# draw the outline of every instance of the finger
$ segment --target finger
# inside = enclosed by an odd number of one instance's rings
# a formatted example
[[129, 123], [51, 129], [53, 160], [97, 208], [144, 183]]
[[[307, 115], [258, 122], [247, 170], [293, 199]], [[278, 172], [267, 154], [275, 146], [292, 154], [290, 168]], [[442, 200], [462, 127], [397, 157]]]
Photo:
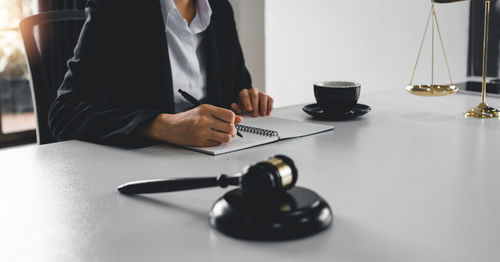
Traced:
[[234, 123], [235, 115], [235, 113], [230, 110], [218, 107], [213, 106], [210, 110], [210, 113], [213, 118], [229, 123]]
[[236, 136], [236, 130], [235, 125], [220, 121], [215, 121], [212, 127], [214, 129], [222, 133], [229, 134], [233, 137]]
[[273, 107], [274, 99], [269, 96], [268, 95], [267, 104], [267, 115], [269, 116], [272, 111]]
[[232, 110], [237, 114], [242, 114], [242, 110], [241, 110], [239, 105], [235, 103], [232, 103], [231, 106]]
[[240, 116], [236, 116], [235, 119], [235, 123], [233, 124], [237, 125], [235, 124], [240, 124], [241, 123], [243, 118]]
[[267, 113], [267, 95], [261, 92], [259, 92], [259, 111], [261, 116], [265, 116]]
[[259, 92], [256, 88], [252, 88], [250, 93], [250, 97], [252, 105], [252, 110], [253, 108], [252, 112], [251, 110], [253, 118], [258, 116], [259, 104], [258, 105], [259, 101], [258, 92]]
[[231, 136], [231, 135], [223, 133], [213, 130], [211, 130], [210, 135], [211, 136], [207, 139], [210, 140], [216, 141], [222, 143], [226, 143], [230, 141], [232, 137]]
[[240, 102], [238, 105], [239, 105], [239, 107], [242, 111], [242, 115], [243, 115], [247, 113], [252, 111], [247, 111], [244, 105]]
[[247, 111], [245, 112], [251, 112], [253, 108], [252, 107], [251, 101], [248, 89], [243, 89], [239, 94], [239, 101], [242, 106], [244, 106], [241, 108]]

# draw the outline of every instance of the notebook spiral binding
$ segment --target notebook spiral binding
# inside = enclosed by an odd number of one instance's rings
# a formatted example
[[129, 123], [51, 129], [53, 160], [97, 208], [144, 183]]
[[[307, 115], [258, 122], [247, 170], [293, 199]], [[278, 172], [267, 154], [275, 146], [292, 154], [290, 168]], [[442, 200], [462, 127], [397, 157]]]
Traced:
[[279, 136], [278, 132], [277, 131], [259, 128], [249, 126], [241, 125], [236, 125], [236, 129], [241, 132], [251, 133], [254, 134], [258, 135], [271, 137], [275, 136]]

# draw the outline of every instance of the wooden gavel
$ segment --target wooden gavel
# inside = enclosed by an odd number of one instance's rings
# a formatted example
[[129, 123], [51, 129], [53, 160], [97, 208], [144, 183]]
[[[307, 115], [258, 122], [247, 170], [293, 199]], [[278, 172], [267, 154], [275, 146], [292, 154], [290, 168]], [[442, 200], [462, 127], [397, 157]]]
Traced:
[[172, 192], [213, 187], [219, 187], [224, 188], [230, 185], [235, 186], [239, 186], [244, 196], [249, 197], [264, 197], [283, 193], [288, 190], [294, 187], [297, 181], [298, 173], [293, 161], [290, 158], [283, 155], [277, 155], [266, 160], [244, 168], [243, 173], [232, 176], [228, 176], [223, 174], [217, 177], [197, 178], [186, 178], [140, 181], [127, 183], [118, 187], [118, 191], [123, 194], [129, 195]]

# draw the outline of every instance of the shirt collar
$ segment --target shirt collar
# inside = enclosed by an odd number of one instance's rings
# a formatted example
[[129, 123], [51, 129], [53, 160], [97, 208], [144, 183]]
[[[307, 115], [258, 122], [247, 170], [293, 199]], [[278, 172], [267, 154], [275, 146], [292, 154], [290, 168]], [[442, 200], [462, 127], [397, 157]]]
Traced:
[[201, 28], [203, 32], [208, 26], [209, 26], [212, 13], [212, 10], [208, 1], [209, 0], [197, 0], [197, 14], [199, 14]]
[[[193, 20], [190, 25], [191, 30], [195, 34], [202, 32], [209, 26], [212, 13], [212, 10], [208, 1], [209, 0], [196, 0], [196, 7], [197, 11], [195, 16]], [[178, 12], [177, 7], [175, 4], [174, 0], [162, 0], [165, 4], [165, 12], [167, 16], [171, 15], [171, 12], [174, 11]]]

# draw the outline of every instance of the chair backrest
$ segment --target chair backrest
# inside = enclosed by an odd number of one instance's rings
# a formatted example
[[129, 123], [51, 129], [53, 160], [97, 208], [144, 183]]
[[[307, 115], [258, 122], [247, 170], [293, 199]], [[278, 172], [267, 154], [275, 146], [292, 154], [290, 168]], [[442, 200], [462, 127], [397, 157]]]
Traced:
[[25, 48], [32, 80], [31, 89], [37, 123], [36, 131], [38, 144], [45, 144], [57, 141], [50, 131], [48, 123], [48, 114], [50, 107], [56, 96], [57, 91], [63, 80], [67, 69], [66, 63], [73, 55], [74, 48], [77, 43], [80, 33], [86, 18], [85, 11], [81, 10], [63, 10], [61, 11], [51, 11], [38, 14], [24, 18], [19, 25]]

